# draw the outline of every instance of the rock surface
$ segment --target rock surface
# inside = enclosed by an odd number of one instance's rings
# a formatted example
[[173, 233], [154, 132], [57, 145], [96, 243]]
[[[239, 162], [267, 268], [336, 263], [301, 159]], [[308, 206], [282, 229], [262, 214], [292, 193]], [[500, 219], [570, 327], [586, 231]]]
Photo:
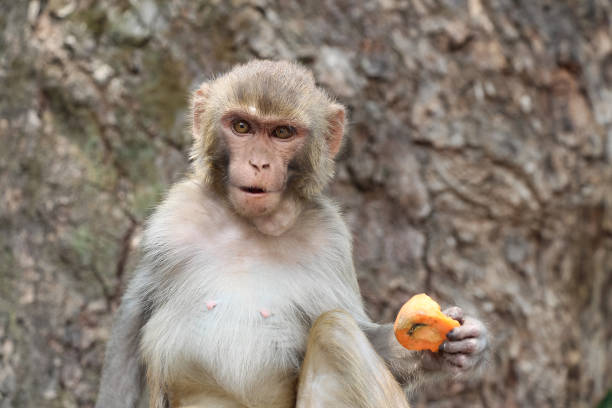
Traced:
[[342, 205], [354, 235], [355, 259], [367, 308], [374, 319], [390, 322], [408, 296], [425, 290], [444, 305], [457, 304], [489, 323], [493, 352], [484, 377], [467, 381], [455, 381], [417, 395], [414, 407], [594, 407], [612, 385], [612, 91], [612, 5], [605, 1], [418, 0], [330, 1], [313, 2], [257, 0], [207, 1], [31, 0], [2, 3], [0, 23], [0, 407], [92, 407], [95, 399], [104, 349], [117, 303], [137, 259], [143, 222], [167, 187], [185, 172], [190, 138], [185, 129], [188, 94], [201, 80], [251, 58], [295, 58], [313, 69], [320, 83], [350, 108], [350, 136], [330, 192]]

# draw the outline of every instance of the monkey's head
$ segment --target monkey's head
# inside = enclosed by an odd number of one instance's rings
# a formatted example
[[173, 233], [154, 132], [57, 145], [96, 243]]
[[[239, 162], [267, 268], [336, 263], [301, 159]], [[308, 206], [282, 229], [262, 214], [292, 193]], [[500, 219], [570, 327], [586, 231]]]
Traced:
[[192, 99], [192, 129], [194, 143], [191, 154], [196, 177], [226, 195], [237, 213], [250, 219], [274, 213], [286, 198], [308, 200], [319, 194], [333, 176], [334, 168], [333, 160], [340, 148], [344, 132], [345, 114], [344, 107], [336, 103], [321, 89], [317, 87], [311, 73], [300, 65], [288, 62], [254, 61], [236, 67], [227, 73], [209, 82], [203, 83], [194, 93]]

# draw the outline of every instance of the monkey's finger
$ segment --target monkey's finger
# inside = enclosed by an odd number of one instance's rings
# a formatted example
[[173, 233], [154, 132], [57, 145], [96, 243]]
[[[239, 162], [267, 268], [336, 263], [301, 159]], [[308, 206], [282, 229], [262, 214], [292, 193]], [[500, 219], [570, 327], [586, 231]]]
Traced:
[[481, 337], [485, 332], [484, 325], [477, 320], [476, 319], [466, 318], [464, 322], [461, 326], [455, 328], [448, 333], [447, 336], [448, 339], [453, 341], [476, 337]]
[[453, 319], [458, 321], [462, 325], [464, 321], [464, 315], [463, 310], [459, 307], [455, 306], [447, 309], [443, 311], [444, 314]]
[[483, 351], [485, 346], [483, 341], [476, 338], [468, 338], [468, 339], [457, 341], [447, 341], [441, 345], [441, 349], [444, 353], [455, 354], [474, 354], [479, 353]]
[[436, 353], [426, 350], [421, 356], [422, 366], [428, 370], [434, 371], [441, 370], [443, 366], [444, 360], [442, 353]]
[[474, 365], [474, 361], [464, 354], [448, 354], [443, 357], [447, 363], [451, 364], [452, 366], [460, 368], [465, 369], [469, 368]]

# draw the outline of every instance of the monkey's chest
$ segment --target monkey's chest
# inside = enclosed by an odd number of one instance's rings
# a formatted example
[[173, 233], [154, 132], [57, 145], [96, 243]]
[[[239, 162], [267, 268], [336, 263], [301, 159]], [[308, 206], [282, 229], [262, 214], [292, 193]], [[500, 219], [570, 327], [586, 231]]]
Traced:
[[311, 291], [315, 288], [296, 288], [279, 276], [275, 276], [273, 270], [253, 274], [245, 273], [238, 279], [216, 280], [202, 286], [185, 284], [182, 296], [173, 296], [171, 301], [156, 310], [144, 328], [142, 340], [143, 352], [147, 365], [164, 366], [165, 373], [164, 377], [173, 379], [175, 389], [194, 394], [200, 390], [215, 395], [226, 395], [248, 406], [291, 406], [294, 397], [297, 374], [305, 350], [310, 319], [317, 316], [310, 316], [304, 294], [304, 289]]

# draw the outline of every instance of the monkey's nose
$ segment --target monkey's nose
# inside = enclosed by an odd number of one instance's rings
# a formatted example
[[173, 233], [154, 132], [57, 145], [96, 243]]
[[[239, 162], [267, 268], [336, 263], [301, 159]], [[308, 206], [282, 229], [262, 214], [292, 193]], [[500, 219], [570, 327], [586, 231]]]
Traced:
[[258, 171], [268, 169], [270, 168], [270, 164], [266, 162], [261, 162], [257, 161], [249, 160], [249, 164]]

